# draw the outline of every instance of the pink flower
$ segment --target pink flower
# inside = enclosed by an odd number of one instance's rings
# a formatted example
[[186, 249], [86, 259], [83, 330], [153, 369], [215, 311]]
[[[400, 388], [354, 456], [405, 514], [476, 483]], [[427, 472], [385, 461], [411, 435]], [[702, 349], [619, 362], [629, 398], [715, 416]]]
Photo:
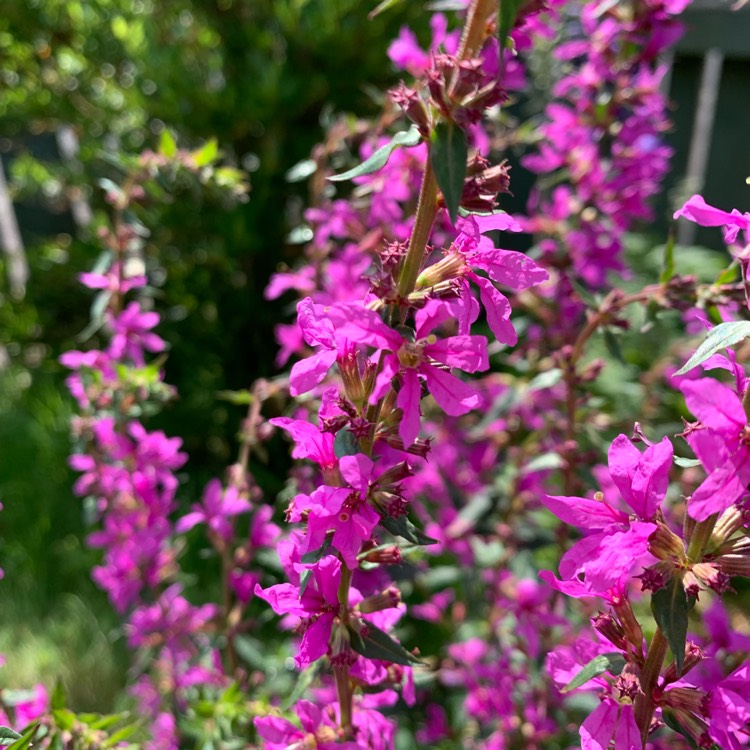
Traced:
[[700, 195], [694, 195], [673, 215], [675, 219], [682, 217], [706, 227], [713, 227], [717, 226], [724, 227], [724, 240], [729, 245], [735, 241], [740, 230], [750, 231], [750, 213], [740, 213], [736, 208], [729, 212], [709, 206]]
[[289, 614], [301, 617], [302, 640], [295, 661], [298, 668], [302, 669], [323, 656], [327, 651], [334, 619], [339, 611], [338, 590], [341, 578], [341, 562], [330, 554], [311, 567], [312, 573], [307, 587], [301, 595], [299, 586], [288, 583], [278, 584], [265, 589], [256, 584], [255, 594], [269, 603], [273, 610], [280, 615]]
[[745, 493], [750, 477], [750, 431], [741, 399], [730, 387], [711, 379], [684, 381], [680, 387], [685, 397], [688, 408], [699, 418], [701, 425], [697, 427], [689, 427], [685, 432], [686, 439], [708, 473], [708, 476], [693, 494], [688, 503], [688, 512], [692, 518], [701, 521], [728, 508]]
[[159, 315], [154, 312], [144, 312], [137, 302], [131, 302], [118, 316], [110, 316], [109, 322], [113, 330], [113, 335], [107, 352], [113, 359], [118, 360], [128, 356], [136, 366], [141, 367], [145, 364], [144, 351], [157, 352], [163, 351], [166, 347], [164, 340], [150, 331], [159, 323]]
[[609, 698], [601, 702], [599, 706], [590, 714], [580, 727], [581, 750], [609, 750], [614, 739], [614, 750], [642, 750], [643, 746], [639, 730], [636, 724], [632, 704], [620, 704]]
[[299, 700], [296, 705], [296, 711], [300, 721], [301, 729], [285, 719], [275, 716], [255, 717], [254, 722], [258, 734], [264, 741], [263, 747], [267, 750], [290, 750], [291, 748], [327, 750], [360, 750], [361, 746], [355, 742], [337, 743], [338, 735], [336, 728], [317, 705], [305, 700]]
[[177, 521], [175, 528], [178, 533], [184, 533], [200, 523], [205, 523], [214, 532], [225, 541], [229, 541], [233, 534], [233, 527], [228, 519], [242, 513], [249, 512], [252, 507], [246, 498], [241, 497], [235, 487], [230, 487], [224, 490], [218, 479], [213, 479], [207, 485], [202, 498], [202, 505], [193, 505], [193, 511], [184, 516]]
[[735, 670], [712, 691], [709, 697], [707, 711], [709, 718], [709, 734], [722, 750], [742, 750], [747, 748], [750, 737], [750, 682], [750, 661], [746, 661]]
[[438, 339], [428, 334], [435, 322], [428, 320], [417, 326], [414, 342], [406, 338], [402, 334], [386, 325], [374, 311], [361, 308], [338, 308], [344, 319], [338, 327], [339, 332], [357, 342], [367, 344], [381, 351], [381, 368], [369, 402], [375, 403], [387, 393], [395, 379], [399, 379], [401, 384], [396, 402], [403, 413], [399, 433], [406, 447], [411, 445], [419, 434], [421, 390], [419, 375], [423, 377], [436, 402], [449, 415], [457, 416], [466, 413], [480, 404], [480, 396], [473, 388], [439, 366], [455, 367], [471, 373], [488, 368], [487, 340], [483, 337], [464, 335]]
[[332, 322], [324, 316], [324, 309], [322, 305], [315, 305], [311, 298], [307, 297], [298, 303], [297, 308], [298, 317], [297, 321], [303, 337], [307, 344], [321, 349], [293, 365], [290, 376], [290, 392], [292, 396], [297, 396], [310, 390], [322, 381], [330, 368], [336, 360], [338, 351], [335, 333]]
[[560, 574], [564, 580], [578, 582], [581, 574], [585, 575], [584, 587], [592, 593], [601, 594], [617, 584], [623, 575], [628, 574], [635, 562], [648, 551], [648, 538], [656, 528], [653, 519], [666, 493], [673, 454], [671, 443], [665, 437], [660, 443], [650, 446], [642, 455], [624, 434], [613, 441], [609, 451], [609, 467], [611, 476], [622, 497], [638, 520], [632, 520], [627, 512], [617, 509], [604, 500], [595, 500], [579, 497], [547, 496], [541, 499], [547, 508], [563, 521], [595, 532], [577, 542], [563, 557], [560, 563]]

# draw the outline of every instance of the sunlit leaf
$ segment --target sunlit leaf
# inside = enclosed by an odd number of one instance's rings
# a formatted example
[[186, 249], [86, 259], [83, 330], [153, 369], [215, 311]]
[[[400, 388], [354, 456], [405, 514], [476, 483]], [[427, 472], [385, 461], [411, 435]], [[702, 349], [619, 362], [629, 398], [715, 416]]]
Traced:
[[357, 166], [341, 174], [329, 176], [328, 180], [334, 182], [344, 181], [376, 172], [383, 168], [387, 163], [391, 153], [400, 146], [412, 147], [417, 145], [421, 140], [421, 135], [416, 126], [412, 125], [409, 130], [400, 132], [393, 136], [390, 142], [379, 148], [367, 159]]

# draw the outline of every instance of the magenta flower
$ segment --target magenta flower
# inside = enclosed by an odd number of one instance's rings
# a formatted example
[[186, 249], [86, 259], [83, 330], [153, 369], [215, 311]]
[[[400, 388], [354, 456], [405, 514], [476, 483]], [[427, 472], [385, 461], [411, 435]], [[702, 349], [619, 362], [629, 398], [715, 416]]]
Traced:
[[270, 423], [287, 431], [294, 441], [294, 447], [291, 454], [293, 458], [309, 459], [317, 463], [323, 470], [330, 469], [336, 466], [338, 462], [333, 450], [334, 436], [330, 433], [321, 432], [318, 427], [307, 421], [284, 417], [269, 419]]
[[730, 387], [711, 379], [684, 381], [680, 387], [685, 397], [688, 408], [699, 418], [701, 426], [687, 428], [685, 438], [709, 474], [693, 494], [688, 503], [688, 512], [692, 518], [701, 521], [716, 513], [720, 513], [742, 497], [750, 480], [750, 429], [741, 399]]
[[[357, 556], [363, 543], [368, 540], [380, 520], [380, 515], [368, 502], [368, 493], [371, 485], [377, 482], [374, 462], [363, 454], [342, 457], [338, 463], [342, 477], [350, 484], [351, 488], [321, 486], [308, 497], [303, 495], [305, 507], [309, 512], [305, 552], [319, 548], [329, 531], [333, 530], [332, 545], [340, 554], [348, 568], [355, 570], [358, 566]], [[298, 512], [303, 508], [295, 499], [295, 508]], [[291, 520], [298, 520], [298, 516], [293, 516]]]
[[137, 302], [132, 302], [117, 316], [110, 316], [109, 323], [113, 330], [113, 335], [107, 352], [113, 359], [118, 360], [128, 356], [136, 366], [141, 367], [145, 364], [144, 351], [157, 352], [163, 351], [166, 347], [164, 340], [150, 331], [159, 323], [159, 315], [154, 312], [144, 312]]
[[85, 286], [92, 289], [100, 289], [123, 294], [135, 288], [146, 286], [147, 282], [146, 276], [141, 274], [133, 275], [127, 275], [127, 270], [119, 263], [114, 263], [106, 273], [95, 273], [91, 272], [81, 273], [78, 276], [79, 281]]
[[312, 574], [307, 586], [301, 595], [299, 586], [289, 583], [278, 584], [265, 589], [256, 584], [255, 594], [266, 601], [278, 615], [292, 614], [301, 618], [299, 630], [303, 635], [295, 661], [298, 668], [303, 669], [327, 653], [333, 623], [340, 609], [338, 590], [341, 578], [341, 562], [331, 554], [310, 567]]
[[417, 326], [413, 343], [385, 324], [376, 313], [368, 309], [349, 307], [339, 309], [344, 317], [337, 330], [354, 340], [381, 350], [381, 368], [369, 402], [376, 403], [390, 388], [395, 378], [401, 381], [396, 403], [403, 413], [399, 433], [406, 447], [411, 445], [419, 434], [421, 389], [419, 375], [423, 377], [431, 394], [440, 407], [449, 415], [456, 416], [466, 413], [480, 404], [480, 396], [472, 387], [438, 365], [458, 368], [471, 373], [489, 368], [487, 342], [484, 337], [464, 335], [438, 339], [428, 334], [432, 326], [432, 320]]
[[295, 708], [301, 724], [301, 729], [282, 717], [271, 716], [255, 717], [254, 722], [259, 737], [263, 739], [266, 750], [290, 750], [296, 748], [308, 750], [360, 750], [361, 745], [355, 742], [337, 743], [338, 733], [336, 728], [327, 718], [318, 706], [306, 700], [299, 700]]
[[228, 519], [242, 513], [249, 512], [252, 507], [248, 500], [240, 496], [236, 487], [231, 486], [224, 491], [218, 479], [213, 479], [207, 485], [204, 492], [201, 505], [193, 505], [193, 510], [178, 520], [175, 527], [177, 533], [184, 533], [200, 523], [204, 523], [224, 541], [229, 541], [233, 535], [233, 526]]
[[750, 661], [746, 661], [735, 670], [712, 691], [708, 699], [707, 712], [709, 716], [709, 734], [722, 750], [742, 750], [747, 748], [750, 740], [750, 678]]
[[[487, 322], [497, 339], [502, 343], [513, 345], [517, 342], [517, 335], [510, 321], [511, 309], [508, 299], [493, 285], [492, 281], [518, 291], [540, 284], [548, 279], [548, 272], [522, 252], [496, 248], [490, 238], [483, 235], [487, 232], [495, 230], [519, 232], [522, 228], [511, 216], [499, 213], [487, 216], [470, 216], [457, 222], [459, 233], [445, 257], [425, 270], [417, 281], [418, 285], [429, 285], [433, 279], [439, 278], [440, 269], [444, 268], [449, 277], [451, 270], [459, 275], [457, 279], [461, 292], [460, 302], [450, 301], [442, 304], [453, 311], [458, 321], [460, 334], [468, 334], [472, 323], [478, 318], [479, 308], [470, 292], [469, 280], [479, 288], [480, 300], [487, 314]], [[489, 279], [479, 275], [476, 271], [487, 273]]]
[[324, 316], [324, 309], [322, 305], [315, 305], [311, 298], [307, 297], [298, 303], [297, 308], [298, 317], [297, 322], [305, 341], [312, 347], [319, 347], [320, 350], [293, 365], [290, 376], [290, 392], [292, 396], [297, 396], [310, 390], [322, 381], [330, 368], [336, 360], [338, 351], [335, 333], [332, 322]]
[[637, 518], [633, 521], [628, 513], [614, 507], [606, 501], [578, 497], [546, 496], [541, 499], [548, 509], [566, 523], [594, 531], [572, 546], [560, 561], [560, 573], [563, 579], [578, 582], [580, 574], [586, 576], [583, 584], [591, 593], [600, 594], [617, 585], [621, 577], [628, 574], [635, 562], [648, 551], [648, 538], [656, 528], [653, 519], [666, 493], [673, 452], [671, 444], [667, 438], [651, 446], [642, 455], [624, 434], [613, 441], [609, 451], [609, 467], [611, 476], [624, 501]]
[[750, 213], [740, 213], [737, 209], [727, 212], [708, 205], [701, 195], [694, 195], [673, 215], [675, 219], [682, 217], [706, 227], [724, 227], [724, 239], [727, 244], [733, 243], [736, 239], [740, 230], [750, 233]]
[[636, 724], [632, 704], [620, 704], [612, 699], [607, 698], [592, 712], [582, 724], [579, 731], [581, 739], [581, 750], [610, 750], [614, 739], [614, 750], [642, 750], [643, 746], [639, 730]]

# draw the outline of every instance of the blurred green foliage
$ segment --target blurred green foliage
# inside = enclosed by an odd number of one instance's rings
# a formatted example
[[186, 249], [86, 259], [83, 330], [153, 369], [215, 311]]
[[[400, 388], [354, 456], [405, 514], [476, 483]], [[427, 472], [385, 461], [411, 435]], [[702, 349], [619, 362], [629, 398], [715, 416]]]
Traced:
[[[285, 242], [288, 229], [298, 223], [304, 203], [303, 186], [289, 186], [283, 175], [322, 138], [321, 118], [334, 111], [375, 112], [378, 105], [367, 92], [394, 83], [384, 52], [400, 26], [422, 15], [420, 4], [407, 4], [370, 22], [368, 5], [355, 0], [19, 0], [5, 0], [0, 18], [0, 154], [17, 206], [31, 275], [24, 298], [11, 295], [6, 259], [0, 253], [0, 343], [8, 360], [0, 372], [0, 497], [4, 502], [2, 564], [6, 571], [0, 602], [19, 617], [6, 619], [0, 647], [20, 654], [35, 651], [41, 658], [6, 670], [3, 683], [16, 685], [42, 675], [50, 682], [49, 664], [56, 661], [74, 666], [61, 668], [74, 707], [88, 708], [97, 691], [75, 690], [87, 662], [72, 656], [78, 640], [70, 637], [77, 616], [83, 634], [91, 611], [106, 628], [108, 606], [87, 578], [97, 555], [85, 549], [81, 504], [71, 494], [72, 474], [66, 467], [71, 409], [57, 358], [63, 350], [83, 346], [75, 337], [85, 328], [92, 296], [78, 284], [75, 274], [91, 267], [100, 251], [94, 230], [75, 226], [70, 214], [70, 202], [83, 199], [91, 206], [97, 224], [107, 212], [98, 180], [121, 178], [118, 156], [156, 147], [167, 129], [181, 147], [194, 148], [214, 136], [227, 164], [249, 171], [252, 188], [249, 202], [230, 206], [223, 197], [184, 186], [169, 200], [148, 206], [141, 219], [151, 231], [147, 249], [164, 321], [160, 332], [171, 345], [166, 379], [178, 387], [181, 400], [149, 425], [184, 438], [191, 480], [183, 495], [187, 506], [208, 477], [221, 472], [233, 456], [241, 410], [216, 399], [218, 390], [246, 388], [257, 376], [273, 374], [276, 347], [271, 329], [289, 311], [263, 300], [262, 289], [280, 261], [293, 262], [300, 248]], [[63, 127], [72, 128], [79, 148], [75, 159], [61, 159], [55, 138]], [[282, 485], [268, 469], [258, 468], [272, 493]], [[99, 669], [113, 677], [117, 659], [97, 659]], [[60, 622], [46, 629], [50, 650], [41, 647], [44, 617]]]

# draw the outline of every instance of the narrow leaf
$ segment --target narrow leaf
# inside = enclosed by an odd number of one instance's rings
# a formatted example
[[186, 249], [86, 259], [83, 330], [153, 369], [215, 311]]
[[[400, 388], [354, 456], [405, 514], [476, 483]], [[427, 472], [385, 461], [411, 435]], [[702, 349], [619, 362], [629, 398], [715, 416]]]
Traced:
[[681, 576], [674, 576], [668, 585], [654, 593], [651, 598], [651, 608], [656, 622], [666, 638], [674, 657], [678, 678], [682, 671], [687, 633], [690, 604], [684, 588]]
[[616, 675], [620, 674], [626, 663], [625, 659], [620, 652], [612, 652], [599, 655], [586, 664], [580, 672], [567, 684], [561, 690], [562, 693], [567, 693], [585, 684], [590, 680], [607, 672]]
[[201, 147], [195, 151], [191, 152], [191, 156], [196, 166], [201, 167], [208, 165], [215, 161], [219, 154], [218, 144], [216, 138], [211, 138]]
[[598, 308], [599, 303], [595, 296], [590, 292], [577, 280], [568, 276], [568, 280], [584, 304], [588, 307], [594, 309]]
[[498, 37], [501, 49], [501, 53], [508, 45], [508, 36], [514, 27], [519, 10], [523, 0], [500, 0], [498, 20]]
[[455, 224], [466, 178], [468, 151], [466, 133], [452, 121], [438, 123], [431, 136], [429, 154], [430, 162], [435, 173], [437, 183], [443, 195], [444, 201], [452, 222]]
[[376, 172], [385, 166], [393, 150], [400, 146], [412, 147], [417, 145], [422, 138], [417, 127], [413, 124], [409, 130], [396, 133], [389, 143], [379, 148], [367, 159], [357, 166], [341, 174], [329, 176], [327, 180], [335, 182], [344, 181]]
[[382, 516], [380, 524], [394, 535], [399, 536], [417, 545], [427, 545], [436, 544], [437, 540], [433, 539], [425, 534], [412, 523], [408, 519], [405, 515], [395, 518], [388, 516]]
[[698, 746], [687, 730], [680, 724], [672, 710], [666, 707], [662, 708], [662, 717], [666, 725], [678, 734], [682, 735], [693, 750], [698, 750]]
[[691, 468], [702, 465], [698, 459], [692, 459], [685, 457], [678, 456], [674, 456], [674, 463], [682, 468]]
[[0, 744], [5, 745], [11, 744], [17, 740], [21, 739], [22, 735], [9, 727], [4, 726], [0, 726]]
[[371, 20], [382, 13], [400, 3], [403, 0], [383, 0], [368, 14], [368, 18]]
[[407, 666], [421, 661], [405, 649], [389, 635], [367, 621], [357, 636], [353, 635], [351, 642], [353, 650], [370, 659], [376, 659]]
[[40, 723], [38, 719], [24, 729], [23, 732], [13, 744], [9, 746], [8, 750], [28, 750], [32, 745], [33, 740], [36, 739], [37, 731], [38, 733]]
[[314, 664], [300, 673], [294, 688], [289, 696], [282, 705], [282, 710], [290, 710], [293, 706], [297, 704], [298, 700], [305, 695], [314, 681], [319, 669], [319, 664]]
[[718, 275], [714, 283], [714, 284], [719, 286], [733, 282], [736, 280], [738, 272], [738, 266], [734, 263], [732, 263]]
[[300, 597], [304, 594], [307, 587], [311, 579], [312, 573], [312, 569], [306, 567], [300, 574], [300, 583], [299, 587], [300, 591], [299, 595]]
[[175, 156], [177, 152], [177, 144], [171, 132], [166, 128], [161, 132], [159, 147], [159, 153], [164, 156], [171, 158]]
[[673, 232], [671, 232], [667, 241], [664, 247], [664, 254], [663, 267], [659, 279], [660, 283], [665, 284], [673, 277], [675, 272], [674, 255], [674, 250], [675, 240]]
[[360, 453], [359, 441], [356, 437], [348, 428], [344, 427], [336, 434], [333, 447], [335, 456], [340, 459], [345, 456], [352, 456]]
[[617, 361], [624, 364], [625, 360], [624, 356], [617, 337], [610, 328], [604, 328], [602, 332], [606, 349], [611, 356]]
[[294, 165], [285, 172], [285, 180], [291, 183], [303, 181], [313, 175], [316, 171], [318, 167], [317, 162], [312, 159], [306, 159]]
[[731, 322], [720, 323], [710, 330], [702, 343], [688, 361], [676, 374], [681, 376], [704, 362], [720, 350], [731, 346], [750, 336], [750, 321], [729, 321]]
[[66, 693], [61, 679], [59, 677], [56, 681], [54, 690], [51, 697], [50, 704], [50, 708], [53, 710], [59, 710], [65, 708], [67, 701]]
[[327, 536], [321, 546], [317, 549], [302, 555], [301, 562], [305, 564], [311, 564], [317, 562], [323, 558], [331, 547], [332, 537]]

